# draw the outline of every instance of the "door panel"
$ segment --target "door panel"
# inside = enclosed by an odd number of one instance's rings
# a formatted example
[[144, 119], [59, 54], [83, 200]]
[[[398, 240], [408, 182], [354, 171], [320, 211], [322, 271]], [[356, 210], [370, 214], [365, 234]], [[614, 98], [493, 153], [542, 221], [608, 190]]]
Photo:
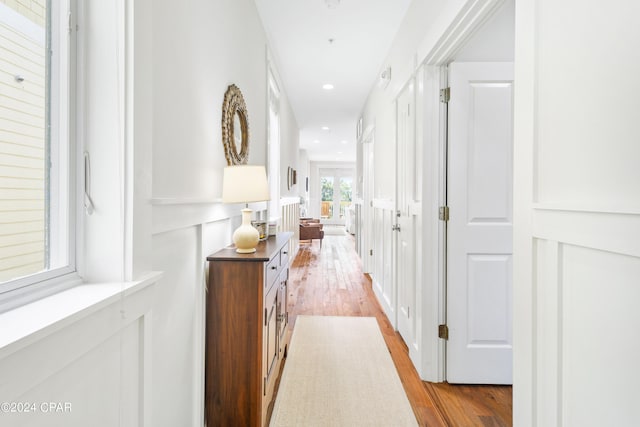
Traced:
[[375, 294], [383, 310], [394, 328], [397, 329], [396, 308], [396, 294], [394, 286], [393, 261], [393, 251], [394, 231], [391, 230], [395, 223], [395, 202], [391, 200], [382, 200], [376, 199], [372, 201], [373, 223], [373, 227], [375, 231], [373, 234], [373, 245], [372, 286]]
[[412, 207], [416, 201], [416, 164], [417, 158], [415, 136], [416, 121], [415, 116], [415, 99], [414, 84], [412, 80], [397, 99], [397, 188], [396, 192], [397, 232], [397, 302], [398, 330], [407, 345], [413, 350], [416, 339], [415, 311], [416, 293], [416, 277], [415, 273], [416, 265], [416, 244], [415, 240], [416, 232], [414, 211]]
[[449, 340], [447, 344], [447, 380], [451, 383], [477, 383], [510, 384], [512, 380], [512, 129], [513, 69], [512, 63], [452, 63], [450, 67], [449, 138], [448, 197], [451, 217], [448, 224], [447, 307], [447, 321], [449, 328]]
[[510, 330], [509, 325], [510, 317], [510, 298], [511, 256], [505, 255], [468, 255], [468, 296], [469, 306], [468, 327], [469, 345], [483, 345], [510, 346]]

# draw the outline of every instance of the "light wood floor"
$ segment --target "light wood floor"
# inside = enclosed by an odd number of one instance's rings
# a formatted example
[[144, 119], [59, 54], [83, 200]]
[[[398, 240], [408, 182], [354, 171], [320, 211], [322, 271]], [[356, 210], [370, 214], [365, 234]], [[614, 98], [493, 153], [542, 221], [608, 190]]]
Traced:
[[321, 249], [318, 240], [311, 243], [301, 242], [299, 252], [290, 269], [288, 304], [290, 316], [290, 327], [294, 327], [297, 314], [376, 317], [417, 419], [421, 426], [482, 427], [512, 425], [512, 403], [511, 386], [468, 386], [428, 383], [421, 381], [409, 358], [407, 348], [401, 337], [393, 329], [374, 296], [369, 277], [362, 273], [360, 261], [355, 252], [353, 239], [349, 236], [330, 236], [325, 236]]

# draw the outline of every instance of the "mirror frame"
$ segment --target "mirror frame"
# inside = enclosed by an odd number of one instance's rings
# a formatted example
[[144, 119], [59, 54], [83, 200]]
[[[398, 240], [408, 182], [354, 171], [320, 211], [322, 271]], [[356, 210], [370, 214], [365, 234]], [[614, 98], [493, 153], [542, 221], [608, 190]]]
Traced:
[[[247, 164], [249, 152], [249, 132], [248, 115], [245, 102], [242, 94], [240, 90], [236, 85], [232, 84], [227, 89], [225, 93], [222, 109], [222, 141], [228, 166]], [[239, 153], [235, 143], [234, 135], [237, 131], [241, 132], [241, 148]], [[241, 129], [234, 129], [234, 119], [236, 115], [240, 118]]]

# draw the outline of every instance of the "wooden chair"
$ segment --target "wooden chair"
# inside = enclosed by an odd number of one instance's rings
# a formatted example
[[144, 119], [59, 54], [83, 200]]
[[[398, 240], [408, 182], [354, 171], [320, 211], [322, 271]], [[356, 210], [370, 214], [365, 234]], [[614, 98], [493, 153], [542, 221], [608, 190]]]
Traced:
[[310, 240], [312, 244], [314, 239], [320, 239], [320, 247], [322, 247], [322, 240], [324, 236], [324, 231], [322, 230], [323, 224], [319, 224], [319, 220], [307, 219], [300, 221], [300, 227], [299, 240]]

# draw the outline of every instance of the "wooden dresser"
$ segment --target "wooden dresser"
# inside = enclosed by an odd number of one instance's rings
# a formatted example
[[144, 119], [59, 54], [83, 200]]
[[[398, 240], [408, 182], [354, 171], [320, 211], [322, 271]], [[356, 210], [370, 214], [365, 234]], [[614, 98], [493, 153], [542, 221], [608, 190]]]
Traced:
[[263, 426], [267, 424], [269, 407], [273, 400], [274, 387], [283, 359], [286, 355], [289, 336], [287, 332], [288, 315], [287, 310], [287, 289], [289, 258], [289, 243], [292, 233], [282, 233], [260, 242], [254, 254], [237, 254], [234, 248], [225, 248], [208, 257], [209, 265], [206, 318], [205, 393], [205, 409], [207, 426]]

